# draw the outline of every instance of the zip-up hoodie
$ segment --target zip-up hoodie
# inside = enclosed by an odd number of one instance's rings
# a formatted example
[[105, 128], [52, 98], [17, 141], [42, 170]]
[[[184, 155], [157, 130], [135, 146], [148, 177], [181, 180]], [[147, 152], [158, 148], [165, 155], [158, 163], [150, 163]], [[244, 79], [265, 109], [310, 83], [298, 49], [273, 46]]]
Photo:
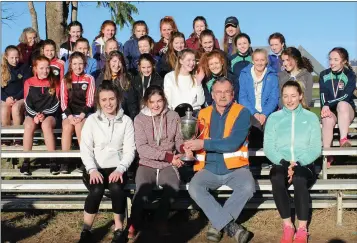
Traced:
[[230, 59], [231, 63], [231, 67], [230, 67], [232, 72], [235, 76], [235, 77], [239, 78], [239, 76], [243, 68], [244, 68], [250, 64], [252, 63], [252, 58], [250, 54], [248, 53], [245, 55], [243, 55], [237, 52], [237, 53], [231, 56]]
[[67, 117], [70, 115], [78, 115], [83, 112], [86, 115], [93, 110], [94, 102], [95, 87], [95, 83], [94, 79], [91, 75], [85, 74], [78, 76], [72, 73], [72, 88], [68, 89], [65, 79], [61, 79], [61, 106], [62, 110]]
[[292, 161], [298, 162], [304, 166], [312, 163], [320, 156], [322, 152], [321, 131], [319, 119], [315, 114], [303, 108], [300, 104], [296, 109], [292, 111], [284, 107], [280, 110], [271, 114], [267, 120], [264, 135], [264, 152], [267, 158], [274, 164], [280, 164], [281, 160]]
[[24, 81], [31, 77], [32, 73], [30, 67], [26, 64], [19, 64], [15, 67], [8, 64], [7, 64], [10, 71], [10, 79], [5, 87], [1, 87], [1, 100], [5, 102], [8, 97], [13, 97], [14, 99], [19, 100], [24, 98]]
[[262, 112], [260, 112], [255, 108], [256, 104], [254, 81], [251, 72], [252, 66], [254, 65], [250, 64], [242, 70], [239, 79], [240, 88], [239, 93], [239, 104], [244, 105], [250, 111], [251, 115], [258, 113], [264, 114], [267, 117], [276, 110], [279, 100], [279, 93], [278, 80], [277, 73], [269, 66], [267, 67], [267, 71], [262, 80], [263, 84], [262, 88], [261, 101]]
[[111, 168], [116, 167], [116, 170], [122, 173], [126, 172], [134, 159], [135, 155], [134, 128], [131, 119], [125, 115], [121, 108], [115, 118], [109, 119], [99, 110], [95, 113], [90, 115], [87, 119], [82, 129], [80, 148], [81, 159], [86, 168], [87, 172], [91, 172], [93, 169], [106, 168]]
[[[135, 141], [139, 155], [139, 164], [142, 165], [158, 169], [162, 169], [172, 165], [171, 164], [173, 156], [176, 151], [184, 152], [182, 148], [183, 140], [180, 130], [180, 117], [175, 111], [171, 111], [166, 108], [164, 110], [160, 115], [153, 116], [150, 109], [148, 107], [144, 107], [141, 111], [135, 118], [134, 122], [135, 132]], [[155, 124], [155, 130], [153, 124]], [[161, 130], [161, 136], [159, 135]]]
[[130, 72], [137, 73], [138, 67], [138, 62], [140, 55], [140, 53], [138, 45], [138, 39], [133, 35], [124, 45], [124, 55], [126, 58], [128, 62], [128, 69]]
[[[356, 75], [351, 69], [345, 68], [340, 72], [332, 72], [331, 68], [329, 68], [320, 73], [320, 77], [319, 82], [320, 91], [321, 109], [325, 106], [329, 106], [330, 110], [336, 110], [338, 102], [343, 101], [347, 102], [355, 109], [355, 104], [353, 100], [353, 93], [356, 88]], [[334, 98], [334, 92], [338, 94]], [[331, 85], [333, 80], [333, 86]]]
[[74, 47], [76, 42], [72, 42], [69, 40], [67, 40], [67, 41], [61, 44], [59, 54], [59, 58], [65, 62], [69, 59], [70, 56], [73, 52], [73, 47]]
[[[278, 73], [279, 81], [279, 90], [281, 90], [282, 86], [289, 80], [291, 79], [298, 82], [303, 90], [307, 106], [308, 104], [309, 106], [312, 100], [313, 79], [313, 78], [311, 74], [304, 68], [300, 70], [300, 72], [295, 76], [297, 77], [292, 77], [288, 72], [284, 70], [284, 71]], [[280, 99], [279, 103], [279, 107], [283, 107], [283, 105], [281, 99]]]
[[26, 116], [35, 117], [37, 113], [42, 113], [46, 116], [56, 116], [56, 114], [60, 105], [59, 98], [59, 84], [54, 90], [50, 91], [50, 84], [48, 79], [40, 80], [35, 76], [31, 78], [26, 80], [24, 86], [24, 100], [26, 112]]
[[280, 55], [275, 54], [271, 54], [268, 56], [268, 60], [269, 66], [270, 66], [278, 73], [284, 70], [284, 67], [282, 65], [282, 60], [280, 59]]

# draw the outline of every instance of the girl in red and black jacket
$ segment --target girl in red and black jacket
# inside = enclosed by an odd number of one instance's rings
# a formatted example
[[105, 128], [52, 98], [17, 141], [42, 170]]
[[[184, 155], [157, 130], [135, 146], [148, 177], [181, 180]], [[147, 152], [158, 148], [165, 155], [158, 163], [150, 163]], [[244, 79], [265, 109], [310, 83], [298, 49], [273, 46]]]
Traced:
[[[93, 111], [95, 87], [95, 83], [94, 78], [90, 75], [85, 73], [84, 68], [86, 65], [86, 58], [84, 54], [80, 52], [73, 52], [69, 59], [69, 70], [65, 76], [61, 81], [60, 91], [61, 107], [63, 112], [62, 117], [63, 118], [62, 125], [62, 137], [61, 141], [62, 145], [62, 150], [66, 151], [70, 150], [73, 131], [77, 132], [76, 133], [78, 143], [80, 144], [81, 135], [81, 131], [85, 121], [89, 114]], [[69, 172], [68, 167], [68, 160], [61, 164], [60, 172], [65, 174]]]
[[[33, 62], [33, 67], [34, 77], [26, 80], [24, 86], [24, 95], [26, 114], [24, 125], [23, 150], [26, 151], [30, 151], [32, 147], [34, 132], [39, 125], [40, 125], [44, 135], [45, 144], [48, 151], [55, 151], [55, 138], [53, 133], [56, 123], [56, 116], [60, 105], [59, 98], [59, 84], [58, 84], [50, 71], [50, 60], [43, 56], [37, 56]], [[26, 175], [30, 175], [30, 160], [26, 158], [20, 170], [20, 172]], [[53, 173], [56, 171], [56, 164], [54, 158], [50, 158], [50, 172]]]
[[50, 39], [48, 39], [43, 42], [42, 47], [41, 54], [48, 58], [50, 61], [50, 65], [51, 71], [57, 82], [61, 82], [59, 81], [62, 80], [64, 75], [64, 64], [65, 64], [63, 60], [58, 59], [56, 55], [57, 51], [56, 49], [56, 45], [54, 41]]

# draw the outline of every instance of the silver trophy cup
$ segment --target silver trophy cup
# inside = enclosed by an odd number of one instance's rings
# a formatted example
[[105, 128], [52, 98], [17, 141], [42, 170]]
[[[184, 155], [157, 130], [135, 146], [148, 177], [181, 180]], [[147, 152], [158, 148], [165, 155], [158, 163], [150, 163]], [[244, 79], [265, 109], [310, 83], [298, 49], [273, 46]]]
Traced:
[[[182, 135], [184, 140], [187, 141], [193, 139], [195, 139], [201, 135], [197, 136], [198, 130], [198, 125], [197, 118], [193, 117], [192, 115], [192, 111], [188, 109], [185, 116], [181, 118], [180, 131]], [[190, 157], [185, 154], [179, 159], [184, 162], [191, 162], [196, 160], [194, 156], [192, 156]], [[202, 132], [202, 134], [204, 130], [203, 128]]]

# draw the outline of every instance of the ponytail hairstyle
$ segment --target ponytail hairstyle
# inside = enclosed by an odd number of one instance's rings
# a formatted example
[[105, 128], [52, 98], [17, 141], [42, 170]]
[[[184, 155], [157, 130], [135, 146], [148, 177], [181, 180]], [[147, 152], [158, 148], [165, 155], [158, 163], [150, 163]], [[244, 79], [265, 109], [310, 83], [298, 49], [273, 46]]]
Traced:
[[20, 52], [19, 50], [16, 46], [12, 45], [10, 45], [6, 47], [6, 48], [3, 55], [2, 54], [1, 71], [1, 86], [2, 88], [6, 87], [8, 83], [11, 79], [11, 75], [10, 70], [8, 66], [9, 64], [7, 58], [9, 52], [12, 51], [17, 51], [20, 56]]
[[47, 39], [44, 41], [43, 42], [41, 46], [41, 55], [44, 55], [44, 50], [45, 46], [50, 45], [52, 45], [54, 47], [55, 53], [55, 57], [53, 58], [57, 58], [57, 47], [55, 42], [51, 39]]
[[289, 47], [285, 49], [281, 52], [280, 59], [282, 55], [287, 55], [289, 58], [293, 58], [296, 62], [299, 69], [305, 68], [309, 73], [313, 72], [313, 66], [310, 60], [307, 58], [301, 55], [301, 53], [297, 48], [293, 47]]
[[105, 20], [102, 24], [98, 35], [94, 38], [94, 41], [101, 37], [105, 36], [104, 35], [102, 31], [104, 30], [107, 25], [110, 25], [114, 27], [114, 34], [112, 38], [116, 40], [116, 37], [115, 39], [117, 28], [115, 22], [111, 20]]
[[[117, 85], [114, 84], [111, 80], [103, 80], [103, 81], [96, 90], [95, 97], [95, 101], [97, 109], [97, 110], [101, 110], [99, 96], [102, 91], [111, 91], [114, 93], [117, 100], [117, 106], [116, 110], [117, 112], [120, 110], [121, 104], [123, 98], [122, 94]], [[99, 119], [101, 119], [100, 117]]]
[[141, 104], [142, 108], [146, 106], [147, 106], [148, 103], [151, 97], [156, 94], [162, 97], [162, 98], [164, 102], [164, 107], [166, 107], [168, 103], [163, 88], [157, 85], [150, 85], [145, 91], [144, 95], [142, 99]]
[[148, 41], [150, 48], [150, 54], [153, 54], [154, 45], [155, 43], [153, 39], [148, 35], [145, 35], [141, 37], [138, 39], [138, 43], [140, 41], [144, 41], [144, 40]]
[[[81, 58], [83, 61], [84, 67], [86, 67], [87, 63], [85, 55], [82, 53], [77, 51], [72, 53], [69, 59], [68, 71], [64, 76], [64, 80], [67, 87], [67, 89], [72, 89], [72, 73], [73, 75], [72, 63], [73, 59], [77, 58]], [[84, 74], [84, 69], [83, 72]]]
[[218, 58], [222, 65], [222, 72], [225, 77], [227, 77], [228, 73], [228, 71], [226, 59], [223, 54], [220, 50], [213, 50], [212, 52], [208, 53], [204, 53], [201, 57], [199, 61], [199, 64], [202, 69], [207, 77], [211, 76], [212, 73], [210, 69], [209, 68], [208, 61], [214, 58]]
[[[251, 46], [251, 40], [248, 34], [244, 33], [240, 33], [236, 35], [234, 39], [234, 43], [235, 51], [239, 52], [238, 51], [237, 41], [241, 38], [244, 38], [248, 40], [249, 46], [248, 51], [247, 51], [249, 55], [252, 55], [253, 51], [253, 50]], [[243, 52], [242, 54], [244, 54]]]
[[270, 46], [270, 44], [271, 39], [278, 39], [283, 46], [283, 50], [287, 49], [286, 48], [286, 41], [284, 36], [280, 33], [278, 32], [274, 32], [276, 33], [271, 34], [268, 39], [268, 43]]
[[333, 51], [334, 53], [334, 51], [338, 53], [342, 60], [342, 61], [346, 61], [345, 66], [347, 68], [351, 70], [353, 70], [352, 67], [349, 62], [349, 54], [347, 50], [345, 48], [341, 47], [336, 47], [332, 49], [329, 53], [329, 56]]
[[141, 20], [137, 21], [135, 21], [132, 26], [132, 34], [134, 37], [135, 33], [135, 28], [138, 26], [144, 26], [146, 31], [146, 35], [150, 34], [149, 33], [149, 29], [145, 21]]
[[257, 53], [261, 53], [265, 55], [266, 61], [266, 65], [268, 65], [268, 53], [266, 49], [264, 49], [258, 48], [254, 50], [252, 54], [252, 59], [253, 61], [254, 57]]
[[27, 39], [27, 33], [32, 33], [36, 34], [35, 43], [36, 44], [40, 42], [40, 39], [36, 30], [31, 27], [26, 27], [28, 28], [25, 28], [20, 36], [19, 41], [21, 43], [23, 43], [27, 45], [28, 44]]
[[309, 108], [307, 104], [306, 103], [305, 97], [303, 89], [302, 89], [299, 81], [288, 80], [282, 87], [281, 92], [281, 98], [283, 93], [283, 92], [286, 87], [295, 87], [300, 95], [302, 95], [302, 97], [301, 104], [303, 108], [309, 110]]
[[125, 60], [123, 54], [119, 51], [111, 51], [107, 57], [104, 69], [104, 79], [107, 80], [112, 80], [112, 72], [110, 68], [110, 61], [115, 57], [117, 57], [121, 63], [121, 67], [119, 71], [116, 75], [116, 77], [113, 81], [116, 85], [126, 91], [130, 88], [130, 79], [126, 69], [126, 65]]
[[[160, 20], [160, 32], [161, 32], [163, 24], [167, 24], [171, 25], [172, 29], [172, 33], [175, 32], [179, 31], [178, 30], [177, 26], [172, 16], [166, 16]], [[162, 35], [161, 37], [163, 38]]]
[[[50, 84], [49, 94], [54, 95], [57, 87], [59, 86], [59, 82], [54, 76], [52, 72], [50, 71], [48, 76], [47, 78]], [[43, 61], [47, 62], [50, 67], [50, 60], [46, 57], [42, 55], [38, 55], [40, 56], [35, 57], [32, 64], [33, 68], [33, 72], [35, 76], [37, 76], [36, 69], [37, 66], [39, 62]]]
[[[179, 52], [178, 53], [177, 61], [175, 67], [174, 71], [176, 84], [178, 87], [178, 78], [180, 71], [180, 70], [182, 66], [180, 62], [180, 60], [184, 59], [186, 56], [186, 55], [190, 54], [194, 55], [194, 57], [196, 56], [194, 51], [191, 49], [185, 49]], [[191, 78], [192, 82], [192, 87], [194, 87], [196, 83], [193, 73], [194, 73], [194, 71], [193, 69], [190, 73]]]
[[68, 25], [67, 29], [68, 33], [67, 31], [68, 38], [68, 41], [70, 41], [70, 34], [69, 34], [72, 27], [79, 26], [80, 28], [81, 34], [80, 39], [82, 36], [83, 32], [83, 28], [82, 24], [78, 21], [73, 21]]
[[190, 36], [190, 38], [194, 37], [198, 37], [197, 36], [194, 29], [195, 25], [196, 22], [198, 21], [202, 21], [204, 23], [205, 27], [205, 29], [208, 29], [208, 25], [206, 20], [205, 17], [201, 16], [198, 16], [194, 18], [193, 23], [193, 32]]
[[[155, 63], [156, 63], [152, 55], [148, 53], [143, 53], [145, 54], [141, 54], [138, 61], [138, 65], [140, 68], [141, 64], [141, 61], [145, 60], [151, 63], [152, 67], [152, 74], [155, 73]], [[139, 74], [140, 72], [141, 76], [143, 76], [141, 72], [139, 70]]]
[[174, 49], [173, 44], [175, 38], [183, 38], [184, 42], [184, 44], [186, 47], [185, 36], [183, 33], [179, 32], [172, 32], [171, 37], [168, 44], [168, 48], [166, 56], [167, 63], [174, 69], [176, 65], [178, 58], [177, 60], [177, 55]]

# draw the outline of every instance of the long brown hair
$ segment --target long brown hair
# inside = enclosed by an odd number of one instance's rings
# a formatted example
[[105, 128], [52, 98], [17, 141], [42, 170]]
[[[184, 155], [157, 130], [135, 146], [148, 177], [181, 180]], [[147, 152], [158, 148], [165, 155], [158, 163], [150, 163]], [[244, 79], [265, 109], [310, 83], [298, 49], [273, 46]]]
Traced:
[[72, 53], [69, 59], [68, 71], [65, 75], [64, 78], [65, 84], [66, 82], [67, 89], [72, 89], [72, 73], [73, 75], [72, 63], [73, 59], [77, 58], [81, 58], [83, 61], [84, 65], [83, 74], [85, 69], [85, 68], [87, 64], [86, 58], [84, 54], [76, 51]]
[[[172, 32], [170, 33], [177, 32], [178, 32], [178, 29], [176, 24], [172, 16], [166, 16], [160, 20], [160, 31], [161, 33], [162, 26], [163, 24], [167, 24], [171, 25], [172, 29]], [[162, 35], [161, 37], [163, 38]]]
[[152, 96], [156, 94], [162, 97], [162, 98], [164, 102], [164, 107], [166, 107], [168, 103], [163, 88], [157, 85], [150, 85], [145, 91], [144, 95], [142, 99], [141, 104], [142, 107], [147, 106], [148, 102]]
[[12, 51], [17, 51], [20, 58], [20, 52], [18, 48], [17, 47], [13, 45], [8, 45], [10, 46], [7, 46], [2, 57], [1, 68], [1, 86], [2, 88], [6, 87], [8, 83], [11, 79], [11, 74], [8, 65], [7, 57], [9, 52]]
[[302, 95], [302, 99], [301, 102], [300, 102], [303, 108], [309, 110], [309, 108], [307, 104], [306, 103], [305, 96], [300, 84], [299, 81], [295, 81], [289, 80], [282, 86], [281, 93], [281, 98], [283, 93], [283, 92], [286, 87], [295, 87], [300, 95]]
[[183, 38], [184, 42], [185, 47], [186, 46], [185, 37], [183, 33], [179, 32], [172, 32], [171, 37], [168, 44], [168, 48], [166, 56], [166, 59], [168, 63], [171, 67], [172, 68], [174, 68], [176, 65], [177, 60], [177, 56], [174, 49], [173, 44], [175, 38]]
[[113, 82], [124, 90], [128, 90], [130, 87], [130, 79], [127, 72], [125, 60], [123, 54], [119, 51], [111, 51], [108, 56], [106, 60], [104, 71], [104, 80], [112, 80], [112, 72], [110, 68], [110, 62], [114, 57], [118, 57], [118, 58], [122, 65], [116, 78]]
[[226, 34], [226, 28], [227, 28], [225, 25], [224, 30], [223, 47], [224, 52], [225, 52], [229, 54], [232, 54], [228, 52], [228, 44], [230, 37], [232, 41], [233, 46], [232, 53], [234, 53], [235, 53], [237, 49], [235, 43], [233, 43], [233, 40], [234, 42], [236, 36], [241, 33], [241, 30], [239, 25], [235, 28], [237, 28], [237, 30], [236, 34], [232, 37], [228, 36], [227, 32]]
[[[55, 94], [56, 88], [57, 87], [59, 86], [59, 81], [54, 77], [52, 72], [49, 72], [49, 74], [47, 78], [50, 84], [50, 94], [53, 95]], [[48, 62], [49, 67], [50, 65], [50, 60], [46, 57], [42, 55], [35, 57], [33, 61], [33, 72], [35, 76], [37, 76], [36, 69], [37, 66], [39, 62], [44, 61]]]
[[[187, 54], [191, 54], [195, 56], [195, 52], [191, 49], [185, 49], [179, 52], [178, 51], [178, 56], [174, 71], [176, 84], [178, 87], [178, 78], [180, 70], [182, 65], [181, 66], [180, 60], [184, 59], [185, 58]], [[196, 84], [195, 79], [193, 73], [195, 71], [191, 71], [190, 74], [193, 86]]]
[[201, 57], [199, 63], [200, 66], [203, 70], [206, 76], [210, 76], [212, 73], [210, 69], [209, 69], [208, 61], [214, 58], [218, 58], [222, 64], [222, 71], [224, 76], [227, 77], [227, 72], [228, 72], [226, 59], [223, 55], [221, 51], [217, 50], [213, 50], [212, 52], [208, 53], [204, 53]]
[[295, 60], [299, 69], [305, 68], [309, 73], [313, 72], [313, 66], [310, 60], [307, 58], [301, 55], [301, 53], [297, 48], [293, 47], [289, 47], [285, 49], [281, 52], [280, 59], [282, 55], [286, 55]]

